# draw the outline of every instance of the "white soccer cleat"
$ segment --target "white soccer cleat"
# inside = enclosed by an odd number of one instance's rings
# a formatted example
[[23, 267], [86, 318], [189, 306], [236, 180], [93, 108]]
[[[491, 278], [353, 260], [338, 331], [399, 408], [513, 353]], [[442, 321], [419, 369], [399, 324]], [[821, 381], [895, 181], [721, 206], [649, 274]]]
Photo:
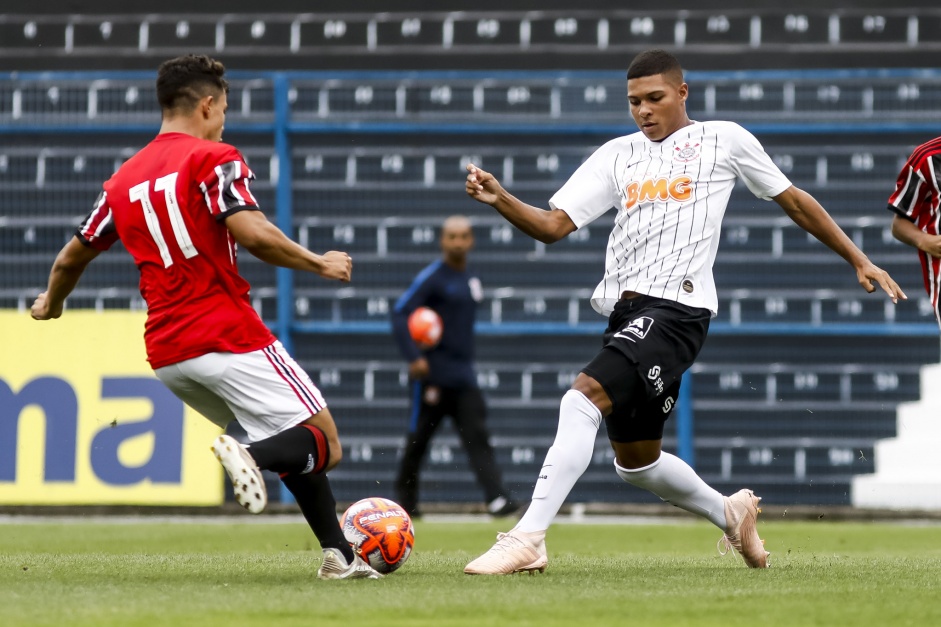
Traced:
[[720, 539], [717, 547], [721, 555], [725, 555], [732, 547], [741, 554], [747, 566], [754, 568], [765, 568], [769, 567], [768, 558], [769, 552], [765, 550], [763, 540], [759, 538], [756, 527], [757, 516], [760, 511], [758, 504], [761, 499], [753, 494], [751, 490], [743, 489], [732, 495], [724, 498], [727, 525], [725, 534]]
[[323, 552], [323, 560], [316, 574], [321, 579], [379, 579], [384, 576], [374, 569], [358, 555], [354, 556], [353, 564], [348, 564], [340, 551], [334, 548], [325, 548]]
[[236, 501], [251, 513], [256, 514], [261, 512], [265, 509], [267, 502], [267, 496], [265, 484], [260, 470], [254, 460], [244, 446], [228, 435], [219, 435], [210, 448], [226, 471], [232, 483]]
[[545, 572], [548, 563], [545, 542], [545, 532], [537, 532], [529, 533], [514, 529], [506, 533], [498, 533], [496, 542], [490, 550], [468, 564], [464, 570], [465, 574], [478, 575], [505, 575], [521, 572]]

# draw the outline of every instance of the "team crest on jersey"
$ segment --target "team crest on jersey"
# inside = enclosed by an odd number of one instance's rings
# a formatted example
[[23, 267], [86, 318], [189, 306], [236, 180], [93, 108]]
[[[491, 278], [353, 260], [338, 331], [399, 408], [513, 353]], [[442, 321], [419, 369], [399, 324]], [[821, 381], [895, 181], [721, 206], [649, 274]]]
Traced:
[[674, 146], [675, 153], [674, 160], [679, 162], [686, 163], [693, 161], [700, 158], [699, 143], [691, 144], [687, 141], [682, 147], [678, 145]]

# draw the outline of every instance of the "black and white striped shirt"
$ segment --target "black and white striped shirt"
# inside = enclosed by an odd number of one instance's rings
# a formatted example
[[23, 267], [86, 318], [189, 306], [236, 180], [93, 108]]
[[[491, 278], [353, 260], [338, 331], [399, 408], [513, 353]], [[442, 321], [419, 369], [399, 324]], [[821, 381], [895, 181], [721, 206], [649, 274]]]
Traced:
[[608, 241], [604, 277], [592, 294], [592, 307], [607, 316], [623, 292], [628, 290], [671, 300], [717, 313], [718, 303], [712, 269], [718, 247], [721, 224], [736, 178], [740, 178], [756, 196], [769, 200], [792, 186], [752, 134], [735, 123], [721, 121], [693, 122], [660, 142], [651, 142], [640, 132], [611, 140], [593, 153], [550, 200], [551, 208], [564, 210], [579, 229], [614, 207], [619, 209]]

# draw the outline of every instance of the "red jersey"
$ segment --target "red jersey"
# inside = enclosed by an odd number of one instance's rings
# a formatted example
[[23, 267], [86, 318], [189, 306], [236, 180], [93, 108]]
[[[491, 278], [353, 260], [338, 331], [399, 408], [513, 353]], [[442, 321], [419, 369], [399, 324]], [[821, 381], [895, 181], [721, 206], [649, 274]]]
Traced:
[[226, 217], [240, 210], [259, 210], [248, 185], [254, 176], [240, 152], [228, 144], [204, 140], [182, 133], [165, 133], [158, 136], [120, 167], [104, 186], [93, 210], [79, 227], [77, 235], [86, 245], [105, 251], [119, 238], [134, 259], [140, 273], [140, 291], [148, 307], [145, 337], [148, 359], [154, 369], [213, 352], [244, 353], [265, 348], [275, 339], [249, 302], [249, 284], [237, 271], [236, 243], [224, 223]]
[[[941, 136], [923, 144], [914, 150], [898, 177], [895, 191], [889, 198], [888, 209], [915, 223], [923, 232], [935, 236], [939, 234], [939, 221], [941, 221], [941, 190], [938, 183], [941, 178]], [[941, 261], [919, 250], [925, 287], [931, 299], [936, 316], [941, 325], [941, 310], [939, 310], [939, 291], [941, 291]]]

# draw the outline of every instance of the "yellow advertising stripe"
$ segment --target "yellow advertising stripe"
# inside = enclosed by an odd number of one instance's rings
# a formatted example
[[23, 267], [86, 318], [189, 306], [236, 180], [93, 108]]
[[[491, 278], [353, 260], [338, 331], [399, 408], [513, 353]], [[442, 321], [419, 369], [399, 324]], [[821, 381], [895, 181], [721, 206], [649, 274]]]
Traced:
[[220, 429], [175, 398], [155, 376], [146, 360], [143, 338], [144, 312], [110, 312], [68, 311], [58, 320], [37, 322], [26, 313], [0, 312], [0, 504], [116, 504], [217, 505], [223, 501], [222, 471], [208, 448]]

